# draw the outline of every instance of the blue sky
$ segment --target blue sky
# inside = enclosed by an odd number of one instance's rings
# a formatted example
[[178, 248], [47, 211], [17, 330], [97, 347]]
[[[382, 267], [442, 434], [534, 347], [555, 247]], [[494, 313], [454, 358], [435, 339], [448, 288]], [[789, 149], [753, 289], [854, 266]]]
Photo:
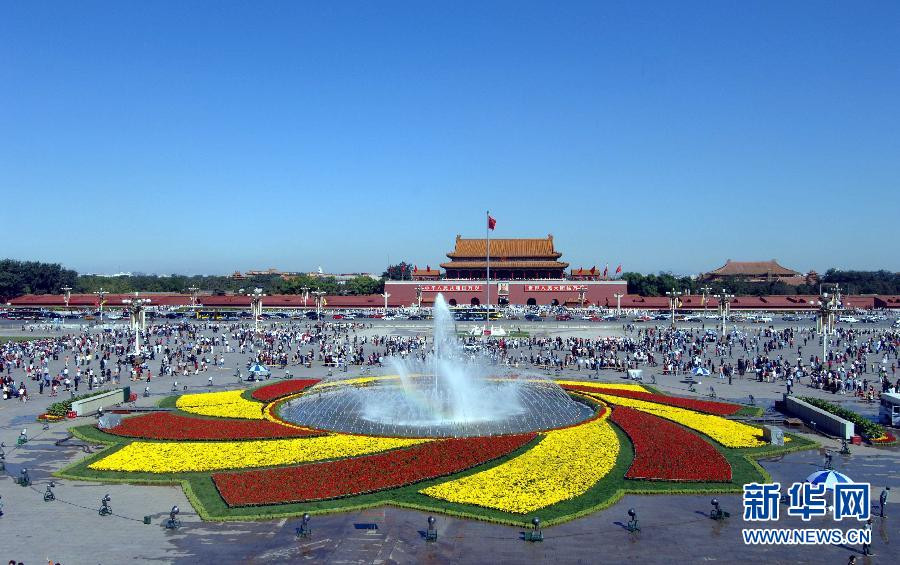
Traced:
[[86, 273], [123, 271], [217, 273], [273, 266], [288, 270], [381, 271], [389, 260], [437, 265], [457, 235], [481, 236], [487, 207], [498, 220], [495, 237], [553, 236], [572, 267], [622, 263], [627, 271], [697, 273], [733, 260], [777, 259], [791, 268], [899, 268], [896, 219], [900, 193], [900, 4], [896, 2], [247, 2], [6, 2], [0, 9], [0, 179], [4, 256], [57, 261]]

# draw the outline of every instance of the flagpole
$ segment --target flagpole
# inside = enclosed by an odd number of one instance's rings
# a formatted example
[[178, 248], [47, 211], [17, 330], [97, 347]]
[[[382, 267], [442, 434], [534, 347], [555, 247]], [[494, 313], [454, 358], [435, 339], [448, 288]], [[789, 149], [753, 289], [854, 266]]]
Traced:
[[491, 306], [490, 297], [490, 223], [490, 215], [489, 210], [486, 213], [486, 281], [487, 303], [487, 308], [486, 325], [490, 320], [490, 310]]

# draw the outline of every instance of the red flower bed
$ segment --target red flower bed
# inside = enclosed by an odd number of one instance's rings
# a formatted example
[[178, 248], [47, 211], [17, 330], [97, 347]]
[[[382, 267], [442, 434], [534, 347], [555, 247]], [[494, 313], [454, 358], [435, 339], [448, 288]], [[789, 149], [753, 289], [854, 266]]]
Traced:
[[294, 380], [292, 379], [263, 386], [253, 391], [251, 395], [253, 399], [264, 402], [269, 402], [277, 399], [286, 396], [300, 392], [318, 383], [319, 379], [304, 379]]
[[726, 458], [710, 444], [687, 430], [667, 420], [627, 407], [619, 406], [613, 409], [611, 416], [612, 421], [621, 427], [631, 439], [635, 448], [635, 457], [626, 475], [630, 479], [641, 479], [683, 481], [723, 482], [730, 481], [732, 477], [732, 470]]
[[459, 472], [505, 455], [521, 447], [533, 439], [537, 434], [535, 433], [495, 437], [479, 437], [439, 440], [389, 452], [336, 461], [253, 471], [217, 473], [211, 475], [222, 497], [229, 506], [240, 506], [273, 504], [331, 499], [391, 489]]
[[663, 395], [631, 390], [594, 388], [589, 386], [573, 385], [563, 385], [564, 389], [595, 394], [601, 394], [628, 398], [678, 407], [705, 413], [723, 416], [732, 415], [740, 410], [741, 406], [735, 404]]
[[879, 438], [871, 439], [871, 443], [879, 445], [887, 445], [895, 443], [897, 439], [895, 435], [889, 431], [885, 430], [883, 438]]
[[166, 412], [155, 412], [124, 419], [120, 425], [103, 431], [114, 435], [159, 440], [236, 440], [304, 437], [324, 435], [322, 431], [300, 429], [264, 420], [231, 420], [194, 418]]

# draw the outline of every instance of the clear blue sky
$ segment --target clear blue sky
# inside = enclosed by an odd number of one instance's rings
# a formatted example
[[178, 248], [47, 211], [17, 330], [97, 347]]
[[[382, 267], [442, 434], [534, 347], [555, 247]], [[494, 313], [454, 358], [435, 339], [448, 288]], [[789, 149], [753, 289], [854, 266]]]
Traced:
[[188, 2], [5, 2], [0, 9], [0, 169], [2, 256], [57, 261], [86, 273], [121, 271], [216, 273], [273, 266], [288, 270], [381, 271], [389, 260], [436, 265], [453, 246], [454, 235], [483, 236], [486, 208], [498, 219], [496, 237], [543, 236], [550, 232], [572, 267], [623, 263], [626, 270], [694, 273], [717, 267], [727, 259], [774, 259], [799, 270], [830, 267], [899, 269], [897, 214], [900, 201], [900, 2], [794, 2]]

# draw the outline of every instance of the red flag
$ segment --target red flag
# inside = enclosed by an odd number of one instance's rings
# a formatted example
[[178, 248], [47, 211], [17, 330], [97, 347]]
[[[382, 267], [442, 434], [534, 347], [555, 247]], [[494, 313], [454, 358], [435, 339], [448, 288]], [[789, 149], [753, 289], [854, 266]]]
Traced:
[[605, 279], [608, 275], [608, 263], [604, 269], [603, 274], [603, 276]]
[[430, 265], [427, 265], [426, 267], [426, 271], [430, 271]]
[[417, 265], [414, 265], [414, 270], [412, 271], [417, 272], [418, 270]]
[[496, 220], [488, 214], [488, 229], [493, 230], [495, 229], [496, 224]]
[[622, 272], [622, 266], [623, 265], [619, 264], [615, 272], [617, 274]]
[[596, 266], [592, 266], [591, 270], [590, 271], [592, 275], [596, 273]]

